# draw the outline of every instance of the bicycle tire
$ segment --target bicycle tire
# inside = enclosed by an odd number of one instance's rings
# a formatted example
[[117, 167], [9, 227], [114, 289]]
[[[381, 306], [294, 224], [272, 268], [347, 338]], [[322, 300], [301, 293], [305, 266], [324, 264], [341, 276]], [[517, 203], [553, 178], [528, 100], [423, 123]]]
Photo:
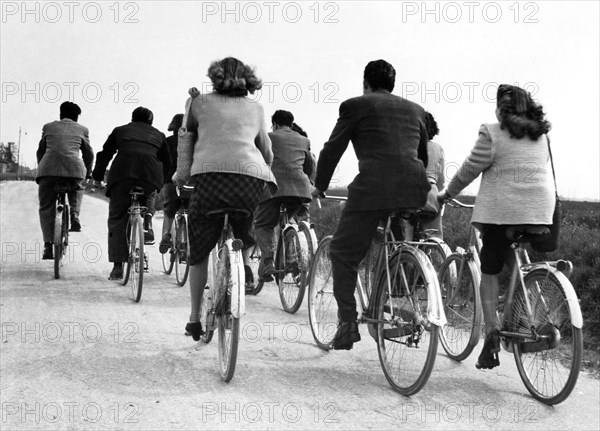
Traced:
[[461, 361], [468, 357], [478, 343], [481, 336], [482, 322], [482, 313], [479, 289], [480, 281], [478, 272], [473, 261], [469, 260], [467, 256], [457, 252], [450, 255], [441, 266], [438, 274], [440, 287], [447, 323], [440, 329], [440, 340], [443, 348], [448, 356], [455, 361]]
[[131, 258], [132, 254], [131, 249], [132, 243], [131, 245], [132, 219], [131, 214], [128, 219], [126, 230], [127, 247], [128, 253], [127, 259], [124, 263], [125, 268], [124, 269], [123, 278], [121, 282], [123, 286], [126, 286], [128, 283], [132, 266], [132, 262]]
[[185, 216], [179, 216], [179, 222], [177, 225], [175, 247], [175, 268], [177, 284], [180, 286], [184, 286], [187, 280], [189, 272], [189, 247], [187, 223]]
[[226, 289], [222, 298], [223, 303], [218, 307], [217, 320], [218, 343], [219, 361], [221, 376], [225, 382], [229, 382], [233, 377], [235, 370], [237, 358], [239, 339], [239, 318], [235, 318], [231, 312], [231, 289], [240, 287], [234, 285], [234, 278], [232, 274], [231, 256], [227, 244], [223, 244], [220, 250], [221, 255], [217, 262], [217, 281], [219, 289]]
[[278, 264], [278, 270], [283, 271], [278, 275], [277, 282], [280, 299], [283, 309], [290, 314], [296, 313], [302, 303], [306, 288], [306, 283], [309, 270], [309, 251], [305, 236], [299, 234], [297, 230], [291, 228], [286, 230], [281, 238], [284, 244], [278, 247], [278, 257], [276, 261]]
[[366, 304], [368, 308], [368, 301], [371, 297], [371, 293], [373, 289], [375, 273], [375, 269], [377, 261], [379, 249], [381, 246], [382, 236], [380, 240], [374, 239], [363, 261], [359, 264], [358, 273], [361, 283], [364, 288]]
[[[423, 253], [417, 249], [410, 251], [406, 249], [398, 249], [391, 255], [390, 262], [391, 287], [388, 293], [387, 277], [380, 277], [377, 293], [376, 317], [380, 321], [385, 321], [389, 323], [377, 323], [378, 353], [383, 372], [393, 390], [404, 395], [416, 394], [426, 383], [432, 371], [436, 357], [439, 334], [438, 327], [428, 320], [427, 309], [429, 298], [428, 286], [434, 274], [427, 275], [426, 271], [433, 271], [432, 267], [424, 268], [414, 253]], [[428, 261], [423, 255], [422, 260]], [[424, 350], [422, 344], [427, 344]]]
[[64, 203], [60, 211], [57, 207], [55, 214], [55, 220], [53, 244], [54, 260], [54, 275], [55, 279], [60, 279], [60, 269], [63, 264], [63, 257], [65, 253], [65, 249], [68, 238], [68, 206]]
[[130, 235], [130, 252], [128, 262], [128, 272], [132, 295], [132, 299], [136, 302], [140, 301], [142, 293], [144, 269], [144, 237], [142, 216], [139, 214], [135, 214], [133, 218], [133, 223]]
[[324, 350], [330, 350], [333, 338], [337, 330], [338, 322], [337, 312], [338, 308], [333, 292], [333, 283], [329, 253], [332, 236], [330, 235], [323, 238], [320, 242], [312, 262], [309, 279], [308, 288], [308, 312], [310, 325], [313, 336], [318, 347]]
[[440, 242], [429, 239], [424, 241], [420, 243], [418, 247], [425, 253], [432, 263], [432, 264], [439, 275], [439, 271], [446, 258], [452, 254], [451, 250], [447, 244], [443, 242]]
[[169, 247], [168, 251], [162, 254], [162, 261], [164, 273], [167, 275], [171, 274], [173, 270], [175, 262], [175, 253], [174, 255], [175, 247], [172, 245], [175, 239], [173, 233], [176, 232], [176, 228], [177, 223], [176, 218], [173, 221], [175, 229], [171, 229], [171, 247]]
[[[560, 272], [554, 273], [544, 268], [537, 268], [526, 274], [524, 280], [534, 320], [532, 324], [538, 334], [550, 336], [547, 341], [513, 343], [513, 353], [520, 376], [527, 389], [535, 399], [549, 405], [557, 404], [565, 400], [571, 393], [575, 386], [581, 367], [583, 347], [582, 329], [573, 326], [571, 310], [565, 290], [573, 289], [566, 277]], [[523, 326], [528, 321], [522, 289], [517, 289], [514, 296], [507, 322], [510, 331], [530, 333], [530, 329]], [[580, 307], [577, 303], [570, 306]]]

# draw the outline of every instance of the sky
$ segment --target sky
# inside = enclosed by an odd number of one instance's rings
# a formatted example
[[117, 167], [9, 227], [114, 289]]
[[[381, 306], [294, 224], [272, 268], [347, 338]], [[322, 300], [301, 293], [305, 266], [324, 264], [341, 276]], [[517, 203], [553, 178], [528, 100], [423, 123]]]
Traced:
[[[255, 67], [265, 86], [251, 98], [264, 106], [267, 125], [275, 109], [290, 110], [309, 136], [314, 153], [319, 153], [334, 127], [341, 101], [362, 94], [362, 72], [369, 61], [382, 58], [393, 64], [397, 72], [394, 93], [420, 104], [434, 115], [441, 131], [435, 140], [443, 146], [446, 157], [446, 176], [449, 181], [474, 144], [481, 124], [495, 122], [495, 91], [501, 82], [525, 87], [543, 107], [553, 127], [550, 134], [560, 196], [578, 199], [600, 199], [599, 75], [600, 10], [598, 1], [510, 1], [335, 1], [179, 2], [175, 1], [43, 2], [1, 1], [0, 39], [2, 100], [0, 116], [0, 140], [18, 142], [21, 128], [21, 160], [33, 168], [43, 124], [58, 119], [60, 104], [67, 99], [76, 102], [83, 111], [78, 121], [89, 128], [92, 147], [97, 153], [114, 127], [129, 123], [133, 109], [142, 105], [154, 111], [154, 126], [165, 133], [173, 115], [183, 111], [189, 87], [211, 91], [206, 73], [211, 62], [231, 55]], [[357, 173], [357, 160], [350, 145], [334, 175], [331, 187], [348, 185]], [[475, 183], [464, 192], [476, 194]]]

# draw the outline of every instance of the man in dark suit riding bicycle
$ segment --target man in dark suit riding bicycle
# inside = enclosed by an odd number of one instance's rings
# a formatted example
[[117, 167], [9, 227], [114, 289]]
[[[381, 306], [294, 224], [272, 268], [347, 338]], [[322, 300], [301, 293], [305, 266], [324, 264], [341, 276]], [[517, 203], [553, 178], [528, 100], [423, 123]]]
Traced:
[[426, 175], [428, 137], [425, 126], [425, 110], [417, 104], [391, 94], [395, 83], [395, 68], [384, 60], [376, 60], [368, 63], [364, 71], [363, 95], [346, 100], [339, 107], [339, 117], [330, 137], [319, 156], [315, 186], [312, 194], [314, 198], [326, 191], [338, 163], [351, 140], [359, 163], [359, 173], [348, 187], [348, 201], [341, 215], [337, 229], [333, 236], [330, 247], [330, 255], [333, 273], [334, 295], [338, 305], [339, 326], [333, 341], [333, 349], [350, 350], [359, 339], [355, 293], [358, 266], [367, 253], [380, 220], [388, 215], [389, 210], [401, 208], [420, 208], [425, 204], [430, 185]]

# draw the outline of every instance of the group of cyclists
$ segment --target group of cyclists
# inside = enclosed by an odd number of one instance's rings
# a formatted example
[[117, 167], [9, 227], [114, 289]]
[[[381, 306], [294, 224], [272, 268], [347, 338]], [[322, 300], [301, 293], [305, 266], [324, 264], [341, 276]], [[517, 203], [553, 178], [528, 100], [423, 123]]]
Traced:
[[[45, 125], [38, 153], [39, 213], [45, 245], [43, 259], [52, 259], [53, 183], [68, 177], [72, 183], [71, 230], [80, 230], [79, 215], [82, 183], [88, 176], [101, 183], [112, 159], [106, 193], [110, 199], [108, 219], [108, 259], [114, 265], [108, 278], [115, 280], [123, 278], [123, 263], [127, 257], [126, 230], [130, 191], [133, 186], [141, 187], [146, 195], [145, 242], [154, 243], [152, 223], [157, 193], [163, 186], [164, 216], [159, 252], [164, 253], [171, 247], [170, 228], [179, 204], [175, 187], [193, 183], [188, 212], [191, 313], [185, 329], [198, 341], [203, 333], [200, 312], [207, 277], [208, 257], [220, 234], [221, 222], [206, 215], [211, 211], [226, 208], [246, 209], [248, 215], [230, 220], [236, 237], [242, 240], [246, 251], [257, 243], [261, 250], [259, 277], [268, 282], [273, 276], [274, 229], [278, 221], [280, 204], [285, 203], [290, 215], [305, 213], [309, 202], [327, 191], [334, 171], [351, 140], [358, 160], [359, 173], [348, 187], [348, 199], [331, 242], [330, 253], [339, 323], [332, 345], [334, 349], [350, 350], [359, 339], [355, 293], [358, 266], [365, 256], [381, 219], [385, 219], [391, 209], [437, 207], [428, 222], [442, 234], [438, 205], [458, 193], [483, 172], [483, 178], [472, 221], [483, 231], [481, 287], [487, 337], [477, 366], [484, 369], [498, 365], [499, 340], [494, 311], [498, 300], [498, 275], [506, 259], [506, 242], [502, 238], [507, 226], [519, 224], [550, 224], [553, 210], [553, 191], [546, 168], [548, 152], [545, 136], [550, 127], [541, 108], [525, 90], [503, 84], [498, 90], [496, 115], [499, 123], [482, 125], [476, 145], [445, 190], [443, 150], [430, 140], [439, 132], [435, 120], [420, 105], [393, 94], [396, 75], [394, 67], [383, 59], [368, 62], [363, 73], [363, 94], [344, 101], [339, 108], [339, 117], [316, 162], [305, 132], [295, 124], [293, 113], [279, 109], [271, 116], [272, 132], [267, 131], [263, 106], [247, 97], [263, 86], [254, 69], [231, 56], [211, 63], [207, 74], [213, 85], [213, 92], [202, 95], [193, 87], [182, 114], [175, 115], [168, 129], [174, 133], [168, 137], [152, 126], [154, 114], [143, 106], [134, 109], [130, 123], [113, 129], [94, 162], [87, 129], [77, 122], [81, 109], [69, 101], [60, 106], [60, 120]], [[497, 181], [486, 181], [486, 172], [492, 167], [501, 169], [507, 159], [519, 163], [538, 163], [538, 182], [532, 184], [515, 181], [511, 175], [497, 175]]]

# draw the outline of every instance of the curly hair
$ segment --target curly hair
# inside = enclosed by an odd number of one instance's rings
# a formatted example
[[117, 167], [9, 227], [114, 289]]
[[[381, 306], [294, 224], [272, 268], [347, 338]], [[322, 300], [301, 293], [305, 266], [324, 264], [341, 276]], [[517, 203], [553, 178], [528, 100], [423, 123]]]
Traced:
[[506, 84], [499, 85], [497, 93], [497, 101], [498, 115], [502, 129], [506, 129], [510, 134], [511, 138], [515, 138], [520, 139], [526, 136], [535, 141], [542, 135], [547, 133], [551, 128], [551, 124], [544, 118], [545, 114], [542, 106], [534, 101], [530, 93], [519, 87]]
[[207, 75], [210, 78], [213, 85], [213, 90], [218, 93], [229, 96], [246, 96], [262, 88], [262, 81], [256, 76], [253, 68], [245, 64], [241, 61], [232, 57], [228, 57], [221, 60], [215, 61], [210, 65]]
[[372, 90], [384, 89], [392, 92], [394, 88], [395, 84], [396, 71], [392, 65], [384, 60], [380, 59], [381, 60], [375, 60], [368, 63], [364, 70], [364, 80], [368, 83]]
[[428, 137], [429, 140], [432, 140], [435, 136], [439, 134], [439, 129], [437, 123], [434, 118], [432, 114], [428, 112], [425, 112], [425, 122], [426, 130]]

